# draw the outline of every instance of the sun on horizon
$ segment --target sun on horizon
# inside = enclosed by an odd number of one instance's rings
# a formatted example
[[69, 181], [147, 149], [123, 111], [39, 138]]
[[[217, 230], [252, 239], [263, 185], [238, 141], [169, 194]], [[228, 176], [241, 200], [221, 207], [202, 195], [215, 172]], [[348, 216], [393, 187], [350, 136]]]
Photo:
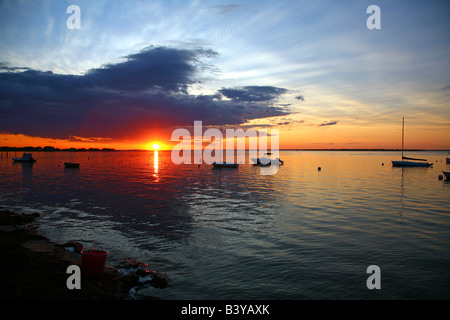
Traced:
[[151, 145], [150, 143], [150, 148], [151, 150], [155, 150], [156, 151], [160, 149], [160, 144], [158, 143], [152, 143]]

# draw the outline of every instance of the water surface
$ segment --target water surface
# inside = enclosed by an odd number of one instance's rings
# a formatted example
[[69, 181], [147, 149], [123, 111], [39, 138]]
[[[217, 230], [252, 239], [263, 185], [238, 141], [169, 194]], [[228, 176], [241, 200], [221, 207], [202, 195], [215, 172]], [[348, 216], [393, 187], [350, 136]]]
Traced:
[[[20, 212], [37, 212], [41, 214], [39, 232], [58, 242], [78, 241], [89, 247], [101, 245], [110, 252], [108, 264], [128, 256], [149, 263], [152, 269], [168, 274], [173, 287], [165, 289], [143, 288], [140, 293], [171, 299], [450, 299], [450, 183], [437, 179], [442, 170], [450, 172], [450, 166], [445, 163], [446, 152], [414, 152], [410, 156], [427, 159], [435, 165], [431, 168], [393, 168], [390, 161], [400, 159], [398, 152], [328, 151], [281, 151], [280, 158], [285, 161], [276, 175], [261, 175], [260, 168], [245, 163], [237, 169], [214, 169], [209, 165], [173, 165], [169, 152], [34, 152], [35, 164], [12, 163], [13, 152], [3, 153], [0, 162], [0, 206]], [[366, 268], [377, 264], [381, 270], [381, 290], [368, 290]], [[63, 161], [80, 163], [80, 169], [65, 169]]]

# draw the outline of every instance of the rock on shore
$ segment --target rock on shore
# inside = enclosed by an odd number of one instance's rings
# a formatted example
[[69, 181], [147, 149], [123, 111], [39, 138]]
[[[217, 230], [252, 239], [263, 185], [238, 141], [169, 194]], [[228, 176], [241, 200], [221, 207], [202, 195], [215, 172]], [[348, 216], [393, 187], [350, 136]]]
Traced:
[[[66, 283], [67, 279], [70, 275], [66, 273], [68, 266], [72, 264], [80, 265], [81, 261], [79, 253], [81, 244], [75, 243], [70, 243], [62, 245], [56, 244], [44, 237], [35, 233], [29, 225], [40, 215], [20, 215], [8, 210], [0, 210], [0, 299], [26, 299], [49, 300], [107, 300], [130, 299], [130, 290], [140, 284], [143, 275], [149, 275], [151, 271], [138, 267], [139, 273], [131, 272], [124, 275], [116, 268], [105, 268], [104, 274], [92, 276], [82, 275], [81, 280], [81, 290], [68, 290]], [[153, 272], [153, 276], [147, 279], [153, 287], [164, 288], [169, 285], [167, 279]], [[62, 247], [72, 247], [74, 250], [61, 250]], [[144, 297], [149, 300], [154, 297]]]

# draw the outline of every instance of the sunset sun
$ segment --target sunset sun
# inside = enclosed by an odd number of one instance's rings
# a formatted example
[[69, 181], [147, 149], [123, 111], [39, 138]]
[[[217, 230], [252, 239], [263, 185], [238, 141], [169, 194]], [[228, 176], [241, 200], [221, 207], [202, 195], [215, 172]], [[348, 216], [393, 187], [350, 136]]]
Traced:
[[157, 142], [150, 142], [145, 145], [145, 149], [148, 150], [156, 151], [161, 150], [162, 146], [162, 144]]

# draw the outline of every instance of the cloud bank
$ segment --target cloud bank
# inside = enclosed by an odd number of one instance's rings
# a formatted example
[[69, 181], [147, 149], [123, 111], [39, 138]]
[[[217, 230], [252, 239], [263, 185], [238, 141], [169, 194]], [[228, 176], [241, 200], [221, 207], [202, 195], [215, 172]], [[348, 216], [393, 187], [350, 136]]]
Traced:
[[33, 136], [65, 139], [72, 137], [87, 138], [92, 137], [117, 139], [138, 139], [149, 133], [171, 130], [176, 127], [191, 126], [195, 120], [202, 120], [204, 125], [238, 125], [254, 119], [286, 115], [291, 114], [285, 106], [275, 104], [278, 98], [287, 92], [287, 89], [269, 86], [250, 86], [235, 88], [223, 88], [211, 95], [197, 95], [189, 94], [188, 90], [191, 85], [201, 82], [200, 74], [211, 67], [203, 61], [217, 55], [216, 51], [199, 49], [192, 50], [150, 46], [139, 53], [127, 55], [122, 62], [89, 70], [85, 75], [69, 75], [31, 69], [23, 67], [12, 67], [0, 62], [0, 132], [21, 133]]

